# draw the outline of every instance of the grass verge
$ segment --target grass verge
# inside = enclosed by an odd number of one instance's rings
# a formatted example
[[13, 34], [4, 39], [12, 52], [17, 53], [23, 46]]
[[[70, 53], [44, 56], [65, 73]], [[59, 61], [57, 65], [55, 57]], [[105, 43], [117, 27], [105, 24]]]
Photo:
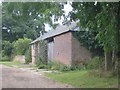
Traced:
[[1, 64], [12, 67], [14, 65], [20, 66], [19, 65], [21, 64], [19, 62], [15, 61], [0, 61], [0, 65]]
[[13, 67], [24, 68], [28, 68], [33, 67], [31, 68], [36, 68], [34, 65], [24, 64], [17, 61], [0, 61], [0, 64], [7, 65], [5, 66]]
[[86, 72], [85, 70], [83, 71], [74, 71], [59, 73], [60, 74], [56, 73], [45, 73], [46, 76], [51, 78], [57, 81], [68, 84], [72, 85], [73, 87], [80, 88], [110, 88], [115, 85], [116, 86], [117, 86], [118, 80], [116, 77], [112, 77], [108, 78], [109, 77], [104, 77], [94, 76], [89, 74], [87, 70]]

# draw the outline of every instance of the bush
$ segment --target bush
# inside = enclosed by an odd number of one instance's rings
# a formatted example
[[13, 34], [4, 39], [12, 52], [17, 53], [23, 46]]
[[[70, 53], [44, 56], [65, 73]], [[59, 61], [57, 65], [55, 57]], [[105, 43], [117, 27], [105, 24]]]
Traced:
[[56, 61], [50, 61], [48, 65], [49, 65], [49, 69], [54, 70], [59, 70], [60, 66], [60, 63]]
[[39, 68], [37, 69], [45, 69], [46, 68], [47, 70], [47, 65], [43, 62], [41, 58], [38, 58], [35, 63], [37, 64], [35, 65]]
[[61, 64], [59, 70], [62, 71], [70, 71], [71, 70], [71, 66], [69, 66]]
[[48, 69], [55, 70], [63, 71], [67, 71], [80, 70], [85, 69], [85, 66], [77, 65], [71, 65], [73, 66], [63, 64], [59, 62], [55, 61], [50, 61], [48, 64]]
[[39, 64], [41, 65], [38, 65], [38, 69], [47, 69], [47, 65], [43, 64]]
[[27, 50], [28, 48], [29, 50], [29, 43], [33, 40], [26, 38], [22, 39], [18, 39], [16, 42], [12, 43], [14, 44], [14, 49], [15, 49], [14, 53], [17, 55], [24, 55]]
[[71, 70], [82, 70], [86, 69], [84, 65], [75, 65], [77, 64], [71, 66]]
[[11, 61], [11, 57], [7, 56], [3, 56], [1, 59], [1, 61]]
[[89, 69], [100, 69], [102, 65], [102, 61], [99, 57], [95, 57], [93, 58], [87, 62], [86, 68]]
[[48, 64], [48, 69], [54, 70], [65, 71], [70, 71], [71, 69], [71, 67], [63, 64], [57, 61], [50, 61]]
[[2, 55], [3, 57], [6, 56], [5, 59], [8, 55], [8, 57], [12, 57], [11, 56], [13, 52], [13, 44], [8, 41], [3, 41], [2, 46]]

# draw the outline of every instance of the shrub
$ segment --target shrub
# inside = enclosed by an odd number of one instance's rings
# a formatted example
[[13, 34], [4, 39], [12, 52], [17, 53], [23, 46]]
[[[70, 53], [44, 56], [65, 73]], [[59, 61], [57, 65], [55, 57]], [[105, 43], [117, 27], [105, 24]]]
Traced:
[[47, 69], [47, 65], [43, 64], [39, 64], [41, 65], [38, 65], [38, 69]]
[[68, 65], [61, 64], [59, 70], [62, 71], [70, 71], [71, 70], [71, 66], [66, 66]]
[[3, 58], [5, 56], [11, 57], [11, 56], [13, 52], [13, 44], [8, 41], [3, 41], [2, 46], [2, 54]]
[[1, 59], [1, 61], [11, 61], [11, 57], [7, 56], [3, 56]]
[[57, 61], [50, 61], [48, 64], [48, 69], [54, 70], [65, 71], [70, 71], [71, 69], [71, 67], [61, 63]]
[[26, 38], [22, 39], [18, 39], [16, 42], [12, 43], [14, 44], [14, 49], [15, 49], [14, 53], [17, 55], [24, 55], [28, 48], [29, 48], [29, 43], [33, 40]]
[[95, 57], [93, 58], [87, 62], [86, 68], [89, 69], [100, 69], [102, 65], [102, 61], [99, 57]]
[[60, 63], [56, 61], [53, 61], [50, 63], [51, 65], [50, 69], [53, 70], [59, 70], [60, 66]]
[[46, 68], [47, 70], [47, 65], [43, 62], [41, 58], [38, 58], [35, 63], [37, 64], [35, 65], [39, 68], [37, 69], [45, 69]]
[[85, 68], [85, 66], [83, 65], [77, 65], [75, 64], [71, 66], [71, 70], [84, 70]]

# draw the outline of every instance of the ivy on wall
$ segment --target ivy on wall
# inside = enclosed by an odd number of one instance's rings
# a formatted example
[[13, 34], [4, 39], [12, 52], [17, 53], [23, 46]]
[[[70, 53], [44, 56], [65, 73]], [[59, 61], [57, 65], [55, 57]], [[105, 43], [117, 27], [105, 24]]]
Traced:
[[47, 42], [43, 40], [40, 40], [38, 44], [40, 44], [38, 46], [39, 50], [38, 48], [38, 53], [36, 57], [36, 62], [37, 66], [41, 65], [42, 64], [47, 64]]

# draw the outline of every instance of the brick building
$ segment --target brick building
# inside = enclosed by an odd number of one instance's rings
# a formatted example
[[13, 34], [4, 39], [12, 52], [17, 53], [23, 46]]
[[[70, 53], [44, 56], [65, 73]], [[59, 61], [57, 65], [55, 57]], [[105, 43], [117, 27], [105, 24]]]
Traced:
[[32, 42], [31, 41], [32, 53], [32, 63], [36, 62], [35, 61], [35, 58], [39, 51], [40, 51], [39, 49], [40, 45], [39, 47], [39, 41], [42, 40], [46, 40], [47, 42], [47, 60], [53, 60], [53, 61], [55, 60], [67, 65], [72, 65], [72, 63], [77, 63], [75, 62], [79, 63], [84, 62], [86, 60], [90, 59], [91, 55], [91, 54], [85, 47], [81, 46], [79, 41], [73, 36], [73, 33], [79, 30], [79, 29], [76, 24], [76, 22], [72, 22], [69, 26], [67, 25], [59, 25], [56, 29], [45, 34], [41, 37], [38, 38]]

